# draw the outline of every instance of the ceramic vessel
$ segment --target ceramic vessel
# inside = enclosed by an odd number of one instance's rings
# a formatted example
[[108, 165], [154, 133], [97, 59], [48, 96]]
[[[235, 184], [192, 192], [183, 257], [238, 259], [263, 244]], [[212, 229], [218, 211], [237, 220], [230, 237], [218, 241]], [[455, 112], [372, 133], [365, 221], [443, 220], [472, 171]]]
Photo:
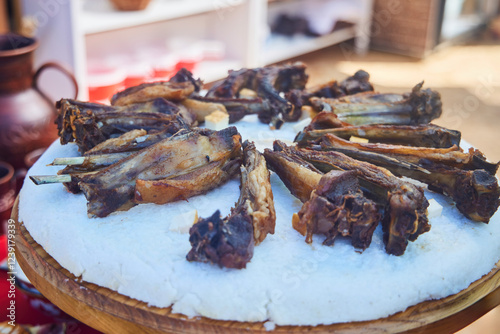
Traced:
[[54, 121], [56, 114], [54, 103], [41, 90], [38, 83], [38, 79], [43, 71], [49, 68], [57, 69], [69, 77], [75, 88], [75, 98], [78, 91], [77, 83], [73, 75], [61, 65], [52, 62], [43, 64], [34, 72], [33, 67], [33, 54], [39, 43], [34, 39], [10, 33], [0, 35], [0, 159], [11, 163], [16, 169], [24, 167], [24, 158], [26, 154], [36, 149], [49, 146], [57, 137], [57, 131]]

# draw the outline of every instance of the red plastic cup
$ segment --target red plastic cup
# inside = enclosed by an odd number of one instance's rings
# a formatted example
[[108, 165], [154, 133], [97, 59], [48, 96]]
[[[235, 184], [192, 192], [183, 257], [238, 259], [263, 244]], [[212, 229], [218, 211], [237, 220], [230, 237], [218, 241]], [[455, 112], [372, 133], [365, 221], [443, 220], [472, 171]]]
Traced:
[[95, 102], [97, 101], [108, 100], [117, 92], [123, 88], [126, 77], [124, 71], [116, 68], [106, 67], [98, 67], [90, 68], [88, 74], [89, 100]]

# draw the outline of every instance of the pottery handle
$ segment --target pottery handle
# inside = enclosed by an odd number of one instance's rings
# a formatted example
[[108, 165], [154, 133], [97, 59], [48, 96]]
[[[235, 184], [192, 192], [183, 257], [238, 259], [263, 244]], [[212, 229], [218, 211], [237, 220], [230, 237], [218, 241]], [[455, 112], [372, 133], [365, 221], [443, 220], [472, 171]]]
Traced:
[[53, 68], [58, 70], [67, 76], [71, 81], [73, 83], [75, 92], [74, 97], [76, 99], [78, 92], [78, 84], [76, 79], [72, 73], [67, 69], [63, 66], [57, 63], [53, 62], [47, 62], [39, 67], [35, 73], [33, 77], [33, 86], [40, 94], [45, 100], [47, 100], [50, 105], [54, 105], [54, 101], [51, 100], [38, 86], [38, 80], [41, 74], [45, 69], [49, 68]]

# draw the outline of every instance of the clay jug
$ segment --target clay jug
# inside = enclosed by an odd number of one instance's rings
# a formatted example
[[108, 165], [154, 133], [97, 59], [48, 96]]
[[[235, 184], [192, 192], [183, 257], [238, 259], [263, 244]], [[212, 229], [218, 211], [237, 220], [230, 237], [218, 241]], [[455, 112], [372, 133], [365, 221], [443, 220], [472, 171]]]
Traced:
[[75, 98], [78, 91], [77, 83], [73, 75], [57, 63], [45, 63], [34, 72], [33, 67], [33, 53], [39, 43], [34, 39], [10, 33], [0, 35], [0, 159], [8, 162], [16, 168], [24, 168], [24, 156], [33, 150], [49, 146], [57, 137], [57, 129], [54, 123], [56, 112], [54, 104], [39, 87], [38, 79], [43, 71], [48, 68], [53, 68], [61, 71], [69, 77], [75, 88]]

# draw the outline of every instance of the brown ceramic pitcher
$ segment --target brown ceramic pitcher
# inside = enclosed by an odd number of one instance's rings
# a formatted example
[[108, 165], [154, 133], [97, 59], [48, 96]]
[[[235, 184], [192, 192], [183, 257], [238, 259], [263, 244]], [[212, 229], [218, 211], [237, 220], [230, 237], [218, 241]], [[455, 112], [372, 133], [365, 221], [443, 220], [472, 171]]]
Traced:
[[10, 33], [0, 35], [0, 159], [9, 162], [16, 168], [24, 167], [24, 155], [36, 149], [49, 146], [57, 137], [57, 130], [54, 123], [55, 115], [54, 101], [50, 100], [38, 87], [38, 79], [43, 71], [48, 68], [54, 68], [68, 76], [75, 88], [75, 98], [78, 91], [77, 83], [73, 75], [59, 64], [50, 62], [43, 65], [34, 72], [33, 67], [33, 53], [39, 43], [34, 39]]

